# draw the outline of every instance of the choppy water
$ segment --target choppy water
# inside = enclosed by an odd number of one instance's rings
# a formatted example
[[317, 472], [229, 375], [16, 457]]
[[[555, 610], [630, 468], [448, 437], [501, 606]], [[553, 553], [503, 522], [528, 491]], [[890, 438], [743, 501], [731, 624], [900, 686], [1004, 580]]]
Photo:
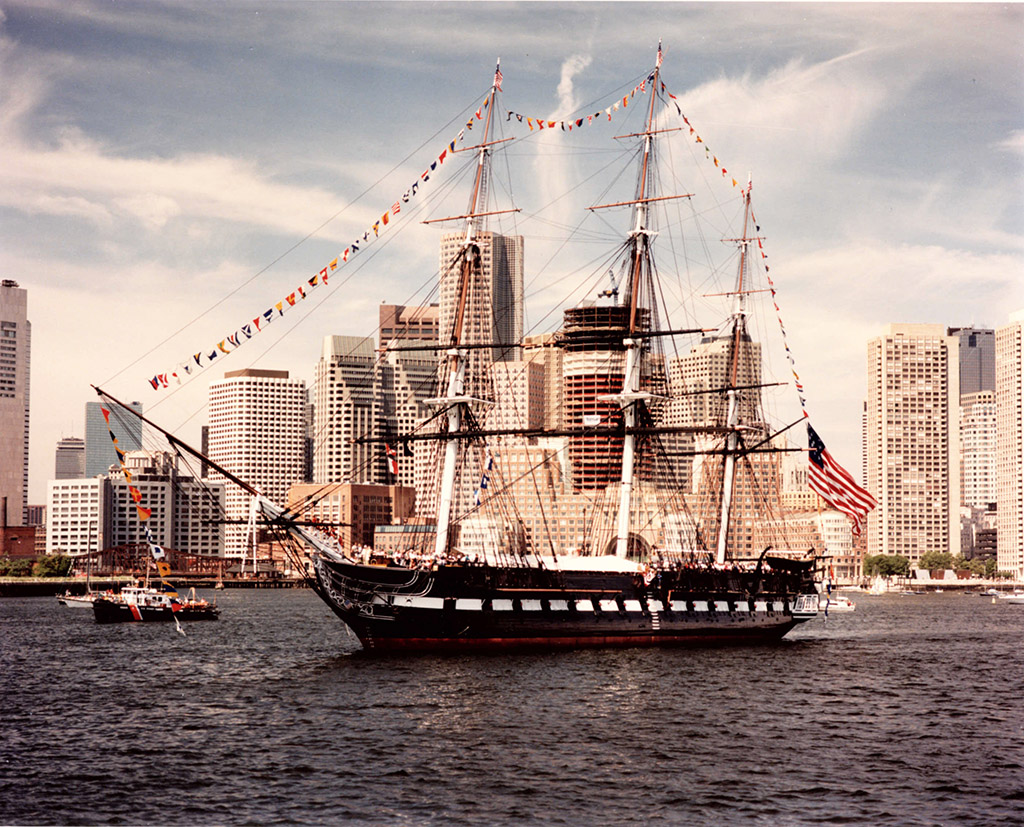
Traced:
[[189, 624], [185, 638], [167, 624], [97, 626], [88, 611], [61, 608], [52, 598], [0, 599], [0, 824], [197, 824], [334, 823], [401, 825], [639, 824], [792, 825], [829, 824], [1024, 824], [1024, 608], [961, 595], [857, 597], [857, 611], [805, 624], [778, 645], [712, 650], [617, 650], [487, 656], [364, 657], [339, 621], [308, 591], [229, 591], [220, 595], [221, 621]]

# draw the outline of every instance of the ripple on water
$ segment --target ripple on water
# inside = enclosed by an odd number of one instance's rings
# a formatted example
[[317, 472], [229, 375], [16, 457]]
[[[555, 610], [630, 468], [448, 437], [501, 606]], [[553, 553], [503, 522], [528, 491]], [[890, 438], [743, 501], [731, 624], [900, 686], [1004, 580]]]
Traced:
[[217, 623], [188, 625], [186, 638], [159, 624], [107, 626], [41, 598], [0, 600], [0, 666], [3, 678], [3, 712], [0, 716], [0, 823], [247, 824], [251, 823], [487, 825], [516, 824], [1014, 824], [1024, 822], [1024, 770], [1019, 747], [1024, 719], [1011, 691], [1024, 682], [1024, 612], [954, 595], [862, 599], [856, 613], [807, 624], [778, 645], [734, 649], [598, 651], [469, 657], [380, 657], [364, 654], [310, 592], [229, 592], [217, 597], [224, 613]]

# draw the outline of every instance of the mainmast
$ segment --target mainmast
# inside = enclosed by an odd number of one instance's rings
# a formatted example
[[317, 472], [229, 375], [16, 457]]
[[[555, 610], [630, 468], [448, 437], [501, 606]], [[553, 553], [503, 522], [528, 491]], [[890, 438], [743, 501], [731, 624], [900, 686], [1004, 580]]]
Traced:
[[448, 363], [448, 381], [445, 396], [429, 401], [447, 410], [449, 438], [446, 442], [443, 461], [435, 543], [435, 553], [441, 557], [447, 550], [459, 447], [459, 441], [455, 436], [462, 428], [464, 408], [473, 399], [465, 394], [465, 377], [469, 351], [461, 347], [471, 283], [474, 271], [479, 265], [480, 251], [475, 239], [481, 216], [479, 210], [486, 191], [490, 152], [489, 138], [496, 97], [501, 82], [500, 58], [486, 107], [483, 138], [478, 147], [478, 160], [474, 183], [465, 217], [465, 232], [460, 259], [457, 289], [458, 301], [447, 355]]
[[725, 562], [735, 475], [735, 464], [739, 438], [737, 427], [739, 419], [738, 376], [741, 343], [747, 339], [745, 302], [746, 288], [746, 272], [748, 261], [748, 247], [752, 239], [747, 236], [751, 211], [751, 196], [752, 182], [748, 181], [744, 194], [744, 213], [742, 237], [737, 240], [740, 252], [732, 315], [732, 332], [731, 355], [727, 388], [727, 413], [726, 426], [729, 430], [723, 467], [722, 497], [716, 557], [716, 562], [720, 564]]
[[651, 232], [648, 226], [648, 189], [652, 160], [654, 114], [662, 55], [660, 41], [655, 70], [649, 78], [651, 85], [650, 103], [645, 124], [643, 152], [636, 195], [634, 227], [630, 234], [631, 242], [629, 280], [623, 295], [629, 306], [629, 335], [625, 340], [625, 365], [622, 391], [612, 398], [622, 409], [626, 432], [624, 438], [616, 538], [616, 557], [627, 557], [631, 512], [631, 499], [634, 473], [636, 437], [632, 430], [637, 424], [637, 408], [642, 401], [651, 398], [651, 394], [640, 391], [640, 374], [643, 339], [635, 336], [639, 322], [640, 289], [645, 266], [649, 266], [649, 252]]

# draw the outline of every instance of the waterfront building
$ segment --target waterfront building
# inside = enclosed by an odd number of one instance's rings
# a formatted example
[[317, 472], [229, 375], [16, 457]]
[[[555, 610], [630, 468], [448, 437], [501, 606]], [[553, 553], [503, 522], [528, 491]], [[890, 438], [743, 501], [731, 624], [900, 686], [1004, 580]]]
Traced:
[[[131, 483], [141, 494], [140, 504], [151, 511], [146, 524], [155, 542], [165, 548], [193, 554], [218, 555], [223, 553], [225, 492], [224, 483], [205, 483], [179, 471], [176, 456], [162, 452], [132, 451], [126, 453], [125, 464], [132, 476]], [[113, 547], [146, 542], [147, 536], [123, 471], [118, 467], [109, 474], [96, 477], [49, 481], [47, 496], [46, 553], [76, 556]]]
[[46, 522], [46, 508], [45, 504], [30, 504], [27, 508], [26, 524], [33, 526], [43, 526]]
[[407, 520], [415, 511], [416, 490], [405, 486], [349, 483], [325, 484], [317, 483], [304, 483], [291, 486], [287, 496], [287, 508], [304, 515], [304, 519], [321, 524], [324, 530], [336, 535], [345, 549], [357, 545], [370, 549], [374, 547], [376, 527]]
[[[225, 373], [224, 379], [211, 382], [209, 390], [209, 459], [259, 490], [272, 501], [282, 502], [292, 484], [306, 480], [306, 385], [304, 380], [290, 378], [288, 371], [247, 369]], [[226, 495], [226, 517], [230, 522], [225, 533], [225, 556], [244, 557], [251, 551], [251, 532], [248, 524], [251, 496], [236, 485], [228, 483]], [[220, 473], [210, 470], [210, 479], [224, 481]]]
[[28, 292], [11, 279], [2, 279], [0, 283], [0, 507], [3, 511], [0, 520], [4, 526], [20, 526], [25, 524], [27, 503], [29, 460], [29, 440], [31, 325], [28, 319]]
[[780, 494], [782, 505], [788, 512], [816, 512], [825, 507], [819, 495], [809, 487], [809, 473], [807, 455], [801, 451], [784, 453], [781, 459], [781, 471], [782, 477]]
[[1024, 420], [1024, 381], [1022, 329], [1024, 329], [1024, 309], [1010, 315], [1010, 323], [997, 329], [995, 335], [997, 445], [996, 450], [997, 490], [997, 565], [999, 570], [1012, 573], [1017, 579], [1024, 579]]
[[414, 521], [388, 525], [378, 524], [375, 530], [373, 547], [375, 553], [389, 556], [403, 552], [419, 556], [429, 556], [434, 553], [436, 524]]
[[67, 479], [77, 479], [85, 477], [85, 439], [77, 437], [65, 437], [58, 442], [55, 453], [55, 468], [54, 479], [58, 480]]
[[[142, 420], [116, 406], [108, 406], [98, 402], [86, 402], [85, 410], [85, 477], [94, 477], [107, 474], [113, 468], [119, 467], [119, 461], [110, 436], [111, 432], [117, 439], [119, 448], [123, 451], [142, 450]], [[140, 416], [143, 412], [143, 404], [134, 400], [127, 406]], [[109, 423], [103, 413], [104, 408], [110, 412]]]
[[959, 338], [947, 335], [942, 325], [892, 324], [868, 343], [867, 455], [868, 477], [866, 486], [879, 504], [867, 517], [867, 553], [906, 555], [914, 568], [921, 555], [928, 551], [960, 553]]

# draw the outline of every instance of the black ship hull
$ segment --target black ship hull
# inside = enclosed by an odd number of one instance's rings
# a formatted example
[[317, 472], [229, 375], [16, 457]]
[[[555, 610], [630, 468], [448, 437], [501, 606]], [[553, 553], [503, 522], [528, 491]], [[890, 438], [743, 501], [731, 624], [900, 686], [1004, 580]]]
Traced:
[[431, 571], [340, 563], [319, 558], [316, 562], [317, 590], [322, 599], [351, 628], [368, 651], [483, 651], [504, 649], [722, 645], [766, 642], [780, 639], [797, 624], [817, 615], [817, 595], [811, 579], [811, 564], [794, 564], [791, 570], [770, 572], [706, 569], [667, 570], [655, 574], [609, 571], [556, 571], [533, 567], [513, 568], [467, 565], [442, 566]]
[[190, 606], [186, 604], [175, 610], [168, 606], [142, 606], [99, 598], [93, 602], [94, 619], [99, 623], [144, 622], [171, 622], [175, 620], [186, 621], [214, 620], [218, 619], [219, 610], [211, 604]]

